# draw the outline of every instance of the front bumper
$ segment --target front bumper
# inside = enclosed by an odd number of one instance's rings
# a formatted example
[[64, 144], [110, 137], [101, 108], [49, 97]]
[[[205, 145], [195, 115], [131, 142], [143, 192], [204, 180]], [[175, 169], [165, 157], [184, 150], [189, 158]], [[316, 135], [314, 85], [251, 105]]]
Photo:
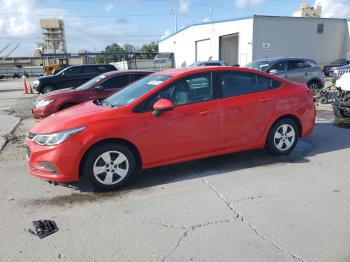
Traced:
[[82, 148], [80, 144], [72, 140], [74, 139], [70, 139], [61, 144], [53, 146], [40, 146], [33, 141], [27, 140], [25, 142], [25, 146], [27, 149], [27, 157], [28, 171], [30, 174], [49, 181], [60, 182], [75, 182], [79, 180], [79, 169], [82, 152]]
[[34, 108], [33, 106], [32, 112], [33, 118], [36, 120], [41, 120], [56, 112], [52, 105], [48, 105], [50, 106], [39, 107], [41, 108]]

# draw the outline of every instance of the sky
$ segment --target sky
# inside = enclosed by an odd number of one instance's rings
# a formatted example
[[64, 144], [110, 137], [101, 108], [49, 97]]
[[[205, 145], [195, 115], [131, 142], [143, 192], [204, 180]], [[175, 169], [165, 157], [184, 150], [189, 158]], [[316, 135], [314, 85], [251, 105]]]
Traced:
[[[298, 0], [52, 0], [48, 1], [38, 0], [0, 0], [0, 50], [8, 44], [11, 45], [0, 56], [8, 52], [19, 43], [19, 47], [10, 56], [32, 56], [37, 43], [42, 40], [39, 20], [43, 18], [59, 18], [64, 19], [68, 52], [78, 52], [79, 50], [98, 51], [104, 50], [105, 46], [114, 43], [122, 44], [129, 43], [139, 47], [146, 43], [159, 40], [174, 32], [174, 18], [173, 11], [175, 2], [178, 17], [178, 29], [196, 23], [251, 16], [255, 14], [260, 15], [274, 15], [289, 16], [298, 9], [302, 1]], [[329, 17], [350, 18], [350, 0], [311, 0], [307, 2], [312, 5], [318, 4], [322, 6], [322, 17]]]

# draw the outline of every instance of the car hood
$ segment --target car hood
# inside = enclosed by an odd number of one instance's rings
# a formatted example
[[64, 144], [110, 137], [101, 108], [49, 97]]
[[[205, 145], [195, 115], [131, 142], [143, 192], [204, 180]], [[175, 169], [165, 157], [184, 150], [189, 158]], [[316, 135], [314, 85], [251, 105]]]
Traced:
[[42, 76], [37, 79], [40, 81], [44, 81], [42, 82], [46, 81], [45, 82], [57, 79], [57, 75], [58, 77], [57, 73], [56, 75]]
[[344, 91], [350, 91], [350, 73], [346, 73], [342, 75], [341, 78], [336, 81], [335, 86], [340, 88]]
[[63, 88], [65, 89], [61, 89], [44, 94], [39, 96], [36, 100], [51, 99], [57, 96], [58, 95], [67, 95], [72, 94], [78, 92], [74, 89], [70, 88]]
[[39, 134], [47, 134], [61, 131], [78, 127], [89, 125], [89, 123], [94, 122], [100, 121], [108, 117], [108, 113], [112, 111], [113, 115], [115, 115], [115, 110], [118, 110], [118, 108], [110, 108], [102, 106], [97, 105], [93, 102], [89, 101], [55, 113], [44, 119], [32, 128], [31, 132]]

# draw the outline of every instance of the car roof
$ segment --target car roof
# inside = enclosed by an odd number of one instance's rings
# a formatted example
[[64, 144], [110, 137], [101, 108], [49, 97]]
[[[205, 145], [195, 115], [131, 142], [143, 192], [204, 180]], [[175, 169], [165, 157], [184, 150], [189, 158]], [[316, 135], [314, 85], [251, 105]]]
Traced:
[[265, 58], [254, 60], [255, 61], [273, 61], [290, 60], [296, 60], [294, 59], [309, 61], [313, 61], [313, 59], [302, 57], [277, 57], [273, 58]]
[[216, 71], [230, 71], [245, 72], [268, 76], [268, 77], [272, 78], [276, 78], [274, 76], [264, 72], [258, 70], [240, 67], [228, 66], [207, 66], [205, 67], [190, 67], [174, 69], [165, 70], [160, 72], [155, 73], [161, 75], [166, 75], [174, 77], [182, 75], [184, 75], [192, 73], [199, 73], [203, 72], [203, 73], [207, 72]]
[[103, 75], [108, 76], [120, 75], [125, 74], [132, 74], [143, 73], [148, 74], [146, 73], [150, 74], [155, 72], [151, 71], [143, 70], [122, 70], [120, 71], [116, 69], [117, 70], [106, 72], [107, 73], [103, 73]]

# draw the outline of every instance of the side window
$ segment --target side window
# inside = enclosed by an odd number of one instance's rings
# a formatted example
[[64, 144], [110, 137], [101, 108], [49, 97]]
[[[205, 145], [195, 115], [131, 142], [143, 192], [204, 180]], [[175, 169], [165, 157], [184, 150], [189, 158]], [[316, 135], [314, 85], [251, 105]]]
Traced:
[[276, 70], [278, 72], [285, 72], [286, 68], [286, 63], [285, 61], [281, 61], [279, 62], [278, 62], [271, 66], [271, 69], [270, 67], [269, 71], [274, 70]]
[[155, 102], [162, 98], [172, 101], [175, 106], [178, 106], [195, 103], [211, 100], [213, 97], [212, 87], [211, 80], [211, 74], [207, 73], [193, 76], [181, 79], [169, 86], [165, 87], [161, 90], [147, 99], [136, 107], [136, 112], [144, 112], [151, 111]]
[[81, 67], [79, 66], [74, 66], [76, 67], [72, 67], [68, 69], [67, 70], [65, 73], [67, 75], [77, 75], [81, 73]]
[[148, 74], [131, 74], [130, 77], [130, 82], [133, 82], [138, 80], [146, 76]]
[[129, 84], [129, 75], [119, 75], [111, 78], [102, 83], [102, 85], [104, 88], [105, 89], [117, 88], [121, 88]]
[[237, 96], [241, 95], [255, 92], [259, 91], [258, 86], [257, 75], [251, 73], [239, 72], [220, 72], [219, 75], [219, 83], [221, 87], [221, 93], [223, 98]]
[[273, 79], [266, 77], [262, 76], [258, 76], [258, 87], [259, 91], [264, 91], [276, 88], [280, 86], [281, 84], [281, 83]]
[[97, 73], [97, 71], [95, 67], [91, 66], [86, 66], [84, 67], [83, 68], [83, 73], [87, 74], [92, 73]]
[[97, 66], [97, 70], [101, 72], [106, 72], [111, 71], [108, 67], [104, 66]]
[[305, 62], [301, 60], [289, 60], [288, 63], [288, 70], [292, 70], [303, 69], [305, 68]]

